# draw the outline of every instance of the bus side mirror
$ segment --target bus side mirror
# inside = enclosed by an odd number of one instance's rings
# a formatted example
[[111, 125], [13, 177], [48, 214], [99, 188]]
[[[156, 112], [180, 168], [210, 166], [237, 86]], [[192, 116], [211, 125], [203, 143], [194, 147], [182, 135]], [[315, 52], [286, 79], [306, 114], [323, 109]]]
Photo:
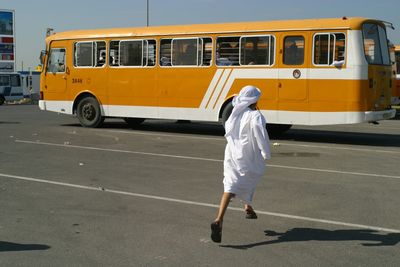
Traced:
[[47, 54], [45, 50], [42, 50], [40, 56], [39, 60], [40, 58], [40, 62], [44, 67], [46, 55]]

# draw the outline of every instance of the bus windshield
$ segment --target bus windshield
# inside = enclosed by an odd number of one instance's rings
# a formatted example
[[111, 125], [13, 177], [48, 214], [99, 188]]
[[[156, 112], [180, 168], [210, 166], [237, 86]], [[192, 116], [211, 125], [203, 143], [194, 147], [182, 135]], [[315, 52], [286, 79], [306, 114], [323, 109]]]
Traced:
[[397, 48], [395, 51], [395, 56], [396, 68], [397, 68], [396, 70], [397, 74], [400, 74], [400, 50], [397, 51]]
[[365, 56], [369, 64], [380, 65], [390, 65], [390, 61], [389, 52], [386, 33], [385, 29], [381, 26], [376, 24], [370, 23], [364, 23], [363, 28], [364, 50]]
[[0, 86], [9, 86], [10, 84], [10, 76], [8, 75], [0, 75]]

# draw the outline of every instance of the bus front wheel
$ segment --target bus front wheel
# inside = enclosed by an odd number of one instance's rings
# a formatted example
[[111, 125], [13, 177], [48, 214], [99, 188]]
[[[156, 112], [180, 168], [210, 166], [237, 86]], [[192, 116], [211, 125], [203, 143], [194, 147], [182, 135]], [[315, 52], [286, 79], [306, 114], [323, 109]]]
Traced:
[[77, 116], [80, 123], [83, 127], [88, 127], [93, 128], [100, 127], [104, 120], [105, 119], [101, 115], [100, 107], [98, 101], [93, 97], [85, 97], [79, 101], [77, 108]]
[[5, 101], [5, 99], [3, 95], [0, 95], [0, 105], [3, 105]]

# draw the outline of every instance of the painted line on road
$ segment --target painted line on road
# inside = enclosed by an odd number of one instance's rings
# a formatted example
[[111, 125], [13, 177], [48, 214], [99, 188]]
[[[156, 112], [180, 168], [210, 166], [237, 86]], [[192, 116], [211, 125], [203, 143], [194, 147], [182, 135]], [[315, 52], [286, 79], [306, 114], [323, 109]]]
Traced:
[[[0, 173], [0, 177], [22, 180], [26, 181], [56, 185], [87, 190], [95, 191], [99, 191], [122, 195], [137, 197], [156, 200], [171, 202], [190, 205], [215, 208], [219, 208], [219, 206], [215, 204], [206, 203], [173, 198], [130, 192], [99, 187], [87, 186], [49, 180], [13, 175], [8, 174]], [[298, 220], [314, 222], [326, 224], [356, 228], [367, 229], [386, 232], [395, 233], [400, 233], [400, 229], [394, 229], [368, 225], [360, 224], [349, 223], [338, 221], [314, 218], [310, 217], [300, 216], [281, 213], [257, 210], [257, 213], [265, 215], [283, 218]], [[234, 207], [228, 207], [228, 209], [243, 212], [243, 209]]]
[[[109, 152], [123, 153], [143, 155], [152, 156], [163, 157], [184, 159], [205, 161], [218, 162], [223, 162], [223, 160], [198, 157], [185, 156], [166, 154], [153, 153], [136, 151], [122, 150], [101, 148], [84, 146], [80, 146], [68, 144], [60, 144], [44, 142], [36, 141], [18, 140], [18, 139], [14, 141], [18, 143], [23, 143], [39, 145], [53, 146], [58, 147], [71, 148], [102, 151]], [[389, 175], [368, 173], [353, 172], [323, 169], [309, 168], [293, 166], [289, 166], [272, 164], [267, 164], [268, 167], [277, 168], [291, 169], [308, 171], [329, 173], [350, 175], [371, 177], [380, 178], [400, 179], [400, 176]]]

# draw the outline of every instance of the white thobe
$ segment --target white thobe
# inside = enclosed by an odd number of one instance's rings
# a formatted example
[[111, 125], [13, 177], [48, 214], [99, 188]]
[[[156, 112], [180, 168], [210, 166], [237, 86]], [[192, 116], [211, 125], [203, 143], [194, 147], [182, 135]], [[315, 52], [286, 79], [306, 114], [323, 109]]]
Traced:
[[224, 192], [232, 193], [248, 204], [251, 204], [255, 189], [260, 179], [265, 173], [265, 160], [270, 158], [270, 151], [268, 134], [265, 128], [266, 122], [264, 116], [257, 110], [252, 110], [247, 107], [233, 125], [232, 134], [226, 137], [228, 142], [226, 146], [224, 162]]

